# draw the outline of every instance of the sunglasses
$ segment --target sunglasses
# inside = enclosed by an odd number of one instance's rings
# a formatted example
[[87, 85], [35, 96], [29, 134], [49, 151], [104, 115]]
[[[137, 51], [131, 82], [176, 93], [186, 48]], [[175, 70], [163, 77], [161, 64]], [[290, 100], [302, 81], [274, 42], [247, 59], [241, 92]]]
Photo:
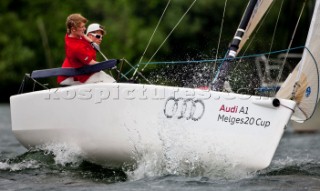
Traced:
[[99, 34], [91, 33], [94, 37], [98, 39], [102, 39], [103, 37], [103, 36]]

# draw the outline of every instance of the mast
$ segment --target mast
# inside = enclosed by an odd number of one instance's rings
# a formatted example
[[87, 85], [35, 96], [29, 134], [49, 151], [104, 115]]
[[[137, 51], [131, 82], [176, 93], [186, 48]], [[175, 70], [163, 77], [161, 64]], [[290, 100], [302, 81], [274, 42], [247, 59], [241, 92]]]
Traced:
[[213, 82], [212, 89], [216, 91], [222, 91], [227, 75], [228, 77], [228, 72], [232, 69], [230, 64], [228, 60], [236, 57], [238, 48], [246, 29], [258, 0], [250, 0], [250, 1], [246, 9], [238, 28], [232, 41], [229, 47], [228, 53], [226, 57], [226, 61], [223, 62], [214, 81]]
[[251, 18], [247, 26], [244, 36], [243, 36], [238, 49], [237, 53], [239, 53], [242, 48], [249, 38], [253, 32], [267, 12], [272, 5], [274, 0], [258, 0], [257, 5], [256, 3], [255, 9], [252, 14]]

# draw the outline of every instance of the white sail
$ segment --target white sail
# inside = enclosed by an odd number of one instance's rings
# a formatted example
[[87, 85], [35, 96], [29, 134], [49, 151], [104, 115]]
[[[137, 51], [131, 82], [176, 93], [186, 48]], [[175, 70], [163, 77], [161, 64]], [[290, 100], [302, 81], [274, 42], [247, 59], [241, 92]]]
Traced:
[[249, 38], [254, 30], [257, 26], [260, 21], [268, 9], [271, 5], [273, 1], [274, 0], [258, 0], [253, 13], [251, 17], [243, 37], [239, 46], [238, 52], [240, 51], [243, 46]]
[[315, 110], [315, 106], [319, 99], [319, 80], [320, 56], [319, 52], [320, 48], [320, 10], [319, 12], [320, 1], [317, 0], [315, 6], [313, 15], [305, 47], [301, 61], [298, 64], [277, 93], [277, 97], [289, 99], [287, 98], [295, 99], [298, 103], [293, 116], [292, 115], [292, 120], [299, 121], [307, 120], [311, 117]]

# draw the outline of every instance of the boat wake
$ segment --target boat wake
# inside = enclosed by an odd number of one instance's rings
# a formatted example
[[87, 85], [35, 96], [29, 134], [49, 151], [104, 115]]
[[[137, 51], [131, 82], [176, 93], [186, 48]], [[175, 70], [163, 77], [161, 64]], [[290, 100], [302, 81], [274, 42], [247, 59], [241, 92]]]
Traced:
[[37, 176], [40, 174], [44, 174], [45, 176], [62, 177], [60, 176], [67, 177], [71, 180], [83, 179], [95, 182], [109, 183], [122, 182], [127, 180], [127, 176], [122, 169], [109, 169], [89, 162], [82, 159], [77, 148], [68, 147], [64, 144], [54, 145], [52, 144], [28, 151], [23, 154], [11, 159], [7, 159], [0, 162], [0, 172], [5, 173], [19, 172], [21, 174], [27, 174], [33, 176]]
[[211, 181], [221, 180], [236, 181], [253, 177], [275, 176], [288, 175], [303, 175], [320, 177], [320, 162], [310, 159], [296, 160], [288, 158], [276, 160], [272, 162], [271, 166], [264, 170], [250, 173], [240, 169], [235, 165], [225, 163], [222, 167], [223, 157], [218, 165], [217, 158], [212, 158], [211, 164], [202, 160], [198, 153], [185, 152], [180, 144], [176, 144], [180, 141], [178, 136], [174, 144], [169, 139], [164, 142], [165, 147], [163, 156], [159, 157], [154, 153], [144, 153], [140, 156], [139, 160], [133, 170], [125, 166], [121, 169], [109, 169], [86, 161], [81, 158], [81, 154], [79, 149], [75, 147], [71, 147], [64, 144], [54, 145], [47, 145], [37, 149], [29, 151], [14, 158], [0, 161], [0, 171], [5, 172], [14, 172], [18, 171], [30, 174], [36, 173], [49, 173], [55, 176], [67, 175], [71, 177], [76, 177], [89, 180], [108, 183], [121, 182], [129, 180], [133, 181], [167, 177], [187, 177], [192, 180]]
[[320, 177], [320, 162], [316, 160], [310, 159], [296, 160], [290, 159], [292, 158], [288, 158], [284, 160], [277, 160], [272, 163], [270, 167], [264, 170], [260, 171], [260, 175], [270, 176], [289, 175], [296, 175], [315, 176]]
[[0, 162], [0, 170], [3, 171], [19, 171], [27, 169], [36, 169], [40, 167], [39, 163], [36, 161], [32, 160], [28, 160], [26, 161], [22, 161], [17, 163], [9, 161]]
[[71, 166], [78, 167], [82, 161], [79, 150], [75, 147], [70, 147], [70, 145], [62, 144], [51, 144], [49, 145], [45, 145], [28, 151], [23, 154], [11, 159], [8, 159], [0, 163], [0, 170], [19, 171], [29, 169], [36, 169], [45, 166], [70, 167]]

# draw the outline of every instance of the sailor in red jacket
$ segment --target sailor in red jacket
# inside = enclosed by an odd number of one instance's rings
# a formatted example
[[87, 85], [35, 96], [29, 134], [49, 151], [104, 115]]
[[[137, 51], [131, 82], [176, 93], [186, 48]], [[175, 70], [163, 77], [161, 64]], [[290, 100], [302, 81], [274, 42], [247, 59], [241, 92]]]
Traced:
[[[62, 65], [63, 68], [71, 67], [76, 68], [82, 67], [86, 65], [91, 65], [97, 63], [96, 58], [96, 52], [94, 48], [93, 48], [91, 44], [94, 41], [85, 35], [86, 26], [85, 25], [88, 20], [79, 14], [72, 14], [68, 16], [66, 23], [67, 31], [65, 38], [65, 45], [66, 57]], [[111, 82], [110, 83], [116, 82], [113, 78], [104, 72], [102, 71], [97, 73], [81, 75], [72, 77], [58, 76], [57, 80], [60, 85], [74, 85], [84, 83]]]

